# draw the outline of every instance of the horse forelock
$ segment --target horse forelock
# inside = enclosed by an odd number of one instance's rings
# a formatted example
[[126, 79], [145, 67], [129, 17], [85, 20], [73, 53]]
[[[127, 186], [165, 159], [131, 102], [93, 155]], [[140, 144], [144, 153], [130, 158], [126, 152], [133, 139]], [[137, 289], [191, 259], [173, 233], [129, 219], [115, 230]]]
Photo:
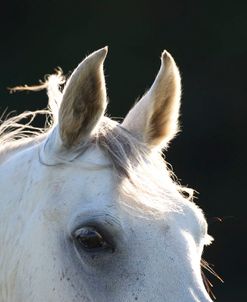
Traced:
[[187, 193], [187, 199], [191, 200], [193, 196], [193, 190], [184, 187], [177, 183], [177, 179], [160, 152], [152, 150], [144, 143], [134, 136], [120, 124], [106, 117], [104, 117], [93, 139], [93, 140], [107, 156], [110, 160], [112, 164], [119, 183], [118, 187], [121, 193], [130, 198], [131, 202], [126, 204], [132, 208], [145, 208], [145, 212], [148, 211], [154, 215], [158, 215], [164, 211], [181, 211], [179, 204], [173, 201], [184, 197]]

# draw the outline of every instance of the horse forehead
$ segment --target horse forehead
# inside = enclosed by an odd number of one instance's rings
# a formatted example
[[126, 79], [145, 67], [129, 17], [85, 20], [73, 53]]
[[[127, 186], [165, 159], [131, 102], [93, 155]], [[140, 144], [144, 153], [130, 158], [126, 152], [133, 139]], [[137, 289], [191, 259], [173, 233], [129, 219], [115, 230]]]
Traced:
[[[111, 161], [105, 153], [97, 146], [92, 146], [75, 159], [69, 166], [68, 172], [64, 168], [64, 182], [66, 183], [68, 178], [70, 180], [67, 185], [71, 186], [71, 180], [76, 192], [78, 189], [78, 195], [83, 190], [83, 197], [87, 197], [83, 201], [83, 207], [86, 201], [90, 204], [91, 208], [94, 204], [103, 208], [106, 206], [117, 206], [118, 211], [123, 208], [118, 206], [116, 201], [118, 190], [118, 184], [113, 170]], [[207, 232], [207, 225], [205, 217], [201, 209], [196, 204], [181, 197], [177, 198], [176, 199], [174, 194], [172, 201], [180, 210], [174, 212], [170, 211], [164, 213], [163, 221], [164, 225], [171, 223], [170, 218], [175, 219], [177, 225], [185, 226], [187, 225], [195, 229], [196, 236], [201, 239], [201, 234]], [[74, 177], [70, 177], [70, 173], [74, 175]], [[127, 222], [129, 219], [128, 214], [127, 216]], [[78, 199], [81, 204], [82, 200]], [[152, 193], [149, 197], [152, 198]], [[134, 219], [136, 224], [138, 222]], [[122, 218], [124, 220], [124, 214]], [[64, 183], [60, 184], [63, 186]]]
[[48, 178], [46, 178], [47, 185], [50, 191], [50, 195], [57, 199], [59, 204], [62, 194], [64, 199], [68, 198], [67, 207], [73, 207], [77, 202], [85, 206], [88, 202], [92, 207], [94, 203], [111, 203], [116, 199], [114, 199], [117, 186], [114, 177], [114, 172], [110, 161], [104, 153], [97, 147], [91, 147], [85, 151], [71, 162], [59, 165], [51, 169], [48, 168], [50, 172]]
[[[81, 155], [77, 158], [75, 162], [78, 163], [80, 163], [83, 167], [83, 164], [92, 164], [92, 166], [95, 165], [100, 167], [100, 166], [104, 167], [105, 166], [110, 167], [111, 165], [110, 159], [106, 156], [106, 155], [100, 148], [96, 146], [93, 146], [88, 149]], [[90, 169], [89, 165], [88, 168]]]
[[56, 167], [52, 172], [48, 181], [56, 186], [58, 185], [59, 188], [70, 186], [72, 190], [78, 190], [79, 193], [82, 188], [86, 192], [88, 191], [92, 193], [97, 192], [105, 188], [108, 192], [110, 188], [113, 189], [113, 171], [111, 162], [105, 154], [97, 147], [95, 146], [88, 149], [78, 156], [72, 161]]

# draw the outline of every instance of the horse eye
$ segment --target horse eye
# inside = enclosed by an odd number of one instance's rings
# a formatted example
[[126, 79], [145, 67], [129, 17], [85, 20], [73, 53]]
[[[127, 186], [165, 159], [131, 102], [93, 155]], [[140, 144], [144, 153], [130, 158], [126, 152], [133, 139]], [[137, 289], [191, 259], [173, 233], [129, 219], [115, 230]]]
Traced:
[[109, 249], [113, 249], [111, 246], [97, 230], [93, 227], [82, 227], [74, 232], [74, 236], [77, 241], [84, 250], [89, 251], [99, 251]]

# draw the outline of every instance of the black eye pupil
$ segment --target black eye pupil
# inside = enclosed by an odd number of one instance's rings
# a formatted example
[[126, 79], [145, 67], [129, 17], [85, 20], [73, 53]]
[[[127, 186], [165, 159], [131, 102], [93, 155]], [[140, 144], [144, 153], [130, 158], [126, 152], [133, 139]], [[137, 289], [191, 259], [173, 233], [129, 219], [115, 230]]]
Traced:
[[77, 240], [84, 249], [91, 250], [99, 249], [107, 247], [107, 243], [103, 238], [94, 228], [90, 227], [83, 227], [75, 232], [75, 236]]
[[89, 248], [97, 248], [102, 247], [104, 242], [101, 236], [95, 232], [91, 231], [89, 231], [89, 232], [78, 237], [78, 240], [84, 247]]

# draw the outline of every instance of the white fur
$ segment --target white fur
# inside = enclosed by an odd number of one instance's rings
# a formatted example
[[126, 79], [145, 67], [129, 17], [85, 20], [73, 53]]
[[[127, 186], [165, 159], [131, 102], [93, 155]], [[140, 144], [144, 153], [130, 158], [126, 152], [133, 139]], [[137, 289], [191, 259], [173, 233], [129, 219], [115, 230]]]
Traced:
[[[44, 134], [29, 139], [23, 138], [17, 142], [13, 140], [16, 134], [21, 135], [23, 126], [11, 137], [2, 135], [2, 144], [0, 151], [0, 194], [0, 302], [69, 302], [74, 301], [89, 302], [124, 302], [139, 301], [176, 302], [211, 301], [203, 285], [200, 268], [201, 255], [207, 238], [207, 223], [201, 210], [192, 202], [184, 198], [180, 192], [184, 190], [171, 179], [170, 173], [156, 148], [152, 149], [116, 123], [106, 118], [101, 118], [94, 134], [70, 149], [64, 146], [56, 123]], [[116, 245], [115, 253], [99, 253], [93, 257], [85, 251], [79, 251], [71, 237], [71, 233], [80, 226], [85, 225], [92, 221], [101, 223], [107, 227]], [[50, 95], [60, 95], [56, 89]], [[57, 107], [51, 106], [56, 116]]]

